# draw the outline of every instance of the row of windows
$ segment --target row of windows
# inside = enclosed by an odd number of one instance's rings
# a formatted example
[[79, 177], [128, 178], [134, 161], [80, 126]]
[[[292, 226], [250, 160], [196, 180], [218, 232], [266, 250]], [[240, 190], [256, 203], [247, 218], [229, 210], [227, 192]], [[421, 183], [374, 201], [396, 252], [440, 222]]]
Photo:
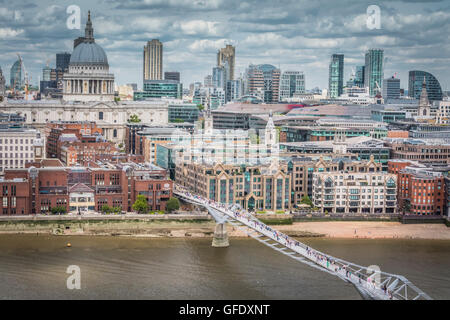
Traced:
[[32, 145], [34, 140], [32, 139], [28, 140], [30, 139], [5, 139], [0, 138], [0, 144], [8, 144], [8, 140], [10, 144], [19, 144], [19, 140], [21, 145], [22, 144], [23, 144], [25, 140], [25, 144], [28, 144], [30, 141], [30, 145], [31, 143]]
[[[16, 144], [15, 146], [11, 145], [8, 149], [8, 146], [5, 146], [4, 150], [7, 151], [8, 151], [9, 148], [9, 151], [19, 151], [19, 146]], [[20, 145], [20, 151], [27, 151], [29, 150], [28, 146], [26, 146]], [[0, 145], [0, 151], [3, 151], [3, 146]], [[34, 147], [30, 146], [30, 150], [33, 150], [33, 148]]]

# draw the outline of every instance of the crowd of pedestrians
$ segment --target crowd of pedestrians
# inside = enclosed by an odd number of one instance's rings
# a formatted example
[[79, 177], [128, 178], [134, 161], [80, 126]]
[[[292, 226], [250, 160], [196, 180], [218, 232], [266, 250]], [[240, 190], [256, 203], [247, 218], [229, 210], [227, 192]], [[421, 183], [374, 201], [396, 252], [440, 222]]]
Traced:
[[203, 198], [177, 186], [177, 190], [186, 196], [204, 205], [209, 206], [215, 209], [220, 209], [235, 219], [273, 239], [302, 255], [307, 257], [311, 260], [330, 271], [345, 277], [345, 279], [353, 283], [357, 283], [366, 287], [372, 290], [378, 290], [384, 294], [385, 298], [392, 299], [392, 293], [387, 289], [385, 284], [383, 287], [378, 286], [375, 280], [368, 276], [364, 284], [363, 277], [360, 272], [354, 272], [331, 257], [315, 250], [294, 239], [293, 239], [282, 233], [261, 222], [246, 210], [242, 210], [238, 205], [218, 203], [212, 200]]

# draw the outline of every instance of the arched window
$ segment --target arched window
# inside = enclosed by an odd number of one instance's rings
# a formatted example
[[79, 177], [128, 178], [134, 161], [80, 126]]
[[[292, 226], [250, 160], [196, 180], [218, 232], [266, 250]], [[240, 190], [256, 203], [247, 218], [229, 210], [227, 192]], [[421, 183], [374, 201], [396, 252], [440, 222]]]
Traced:
[[117, 138], [117, 129], [114, 129], [113, 132], [113, 137], [116, 138]]

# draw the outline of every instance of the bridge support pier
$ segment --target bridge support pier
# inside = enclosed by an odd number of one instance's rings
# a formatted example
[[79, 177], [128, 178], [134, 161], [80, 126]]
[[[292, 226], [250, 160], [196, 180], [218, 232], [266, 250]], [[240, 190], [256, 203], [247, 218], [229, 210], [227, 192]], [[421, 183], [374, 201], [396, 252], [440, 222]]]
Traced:
[[225, 223], [217, 223], [216, 225], [212, 243], [212, 247], [228, 247], [229, 245], [228, 233], [227, 232]]

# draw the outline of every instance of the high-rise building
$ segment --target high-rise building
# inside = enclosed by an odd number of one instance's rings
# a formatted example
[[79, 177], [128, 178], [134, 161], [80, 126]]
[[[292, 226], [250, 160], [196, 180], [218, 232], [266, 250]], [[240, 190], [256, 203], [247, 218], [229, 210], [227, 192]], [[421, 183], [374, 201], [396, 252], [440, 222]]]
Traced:
[[223, 66], [213, 67], [212, 78], [212, 86], [215, 88], [225, 88], [226, 82], [226, 72], [224, 67]]
[[148, 44], [144, 46], [143, 59], [143, 77], [144, 81], [147, 80], [163, 80], [163, 45], [158, 39], [154, 39], [146, 43]]
[[264, 92], [263, 99], [265, 103], [278, 103], [279, 99], [279, 94], [280, 74], [280, 70], [272, 65], [267, 64], [263, 64], [256, 67], [261, 70], [263, 75], [263, 82], [264, 86], [263, 88]]
[[398, 99], [400, 96], [400, 79], [393, 76], [394, 77], [388, 78], [383, 80], [383, 93], [382, 95], [384, 99]]
[[23, 85], [23, 65], [21, 59], [18, 59], [13, 65], [10, 70], [10, 86], [11, 88], [20, 89]]
[[[4, 96], [5, 92], [5, 82], [6, 84], [5, 78], [2, 71], [1, 66], [0, 69], [0, 96]], [[1, 97], [0, 99], [2, 99]]]
[[343, 84], [344, 62], [344, 54], [332, 54], [329, 69], [329, 94], [330, 98], [336, 98], [340, 96], [343, 92]]
[[365, 74], [364, 85], [369, 88], [369, 94], [374, 97], [381, 89], [382, 81], [384, 78], [383, 62], [384, 56], [384, 49], [371, 49], [366, 52], [365, 57]]
[[172, 71], [174, 72], [164, 72], [164, 80], [171, 80], [180, 81], [180, 72]]
[[279, 93], [280, 97], [280, 101], [284, 101], [287, 98], [293, 97], [295, 93], [296, 94], [305, 94], [305, 76], [303, 72], [299, 71], [284, 71], [281, 76]]
[[232, 80], [234, 80], [235, 57], [235, 47], [231, 45], [226, 45], [226, 47], [219, 50], [217, 54], [217, 66], [222, 66], [226, 67], [226, 77], [225, 81]]
[[365, 66], [357, 66], [356, 69], [353, 86], [359, 87], [362, 88], [364, 87], [365, 69]]
[[247, 69], [245, 74], [245, 78], [244, 91], [245, 95], [250, 95], [258, 97], [262, 100], [264, 99], [264, 75], [262, 70], [256, 65], [250, 65]]
[[207, 87], [213, 87], [213, 84], [212, 75], [207, 75], [206, 77], [205, 75], [204, 82], [204, 86]]
[[226, 102], [230, 102], [236, 100], [240, 98], [242, 94], [241, 89], [242, 87], [241, 80], [228, 80], [226, 86]]
[[423, 71], [414, 70], [409, 72], [408, 95], [413, 98], [419, 99], [422, 91], [422, 85], [425, 79], [426, 88], [428, 95], [428, 99], [431, 101], [439, 101], [443, 100], [443, 95], [441, 86], [438, 80], [430, 73]]
[[66, 52], [62, 52], [64, 53], [57, 53], [56, 56], [56, 69], [58, 69], [64, 71], [64, 72], [68, 70], [71, 56], [71, 54]]
[[47, 64], [45, 68], [44, 66], [42, 73], [43, 71], [42, 80], [43, 81], [50, 81], [51, 79], [51, 69]]

